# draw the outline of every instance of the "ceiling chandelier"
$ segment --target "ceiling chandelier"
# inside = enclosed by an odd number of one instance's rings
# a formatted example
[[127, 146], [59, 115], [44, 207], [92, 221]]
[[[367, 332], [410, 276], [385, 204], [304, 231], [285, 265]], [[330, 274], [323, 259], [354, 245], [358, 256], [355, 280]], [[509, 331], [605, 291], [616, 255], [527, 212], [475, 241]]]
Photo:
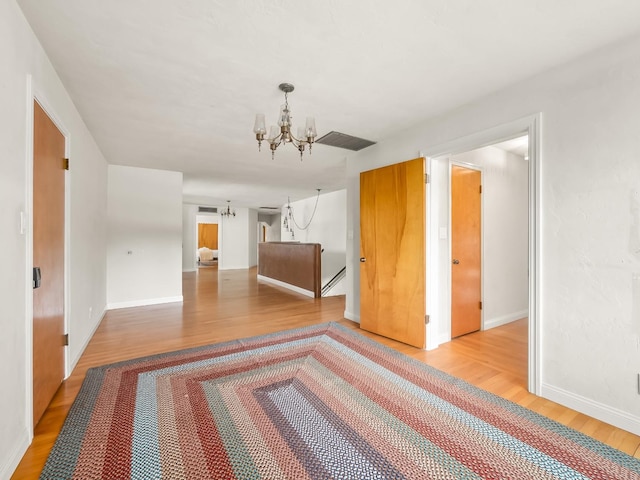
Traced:
[[[281, 83], [278, 88], [284, 92], [285, 102], [280, 109], [278, 123], [279, 127], [274, 125], [270, 127], [269, 134], [266, 138], [269, 144], [273, 160], [276, 149], [282, 144], [290, 143], [296, 147], [300, 153], [300, 159], [302, 160], [305, 147], [309, 145], [309, 154], [311, 154], [311, 149], [317, 134], [314, 117], [307, 117], [305, 127], [298, 127], [297, 137], [293, 136], [292, 129], [293, 129], [291, 112], [288, 103], [288, 94], [294, 90], [294, 85], [287, 83]], [[265, 114], [257, 114], [255, 119], [254, 130], [258, 144], [259, 152], [266, 133]]]
[[230, 200], [227, 200], [227, 206], [225, 210], [224, 208], [220, 214], [223, 216], [230, 217], [232, 216], [234, 217], [237, 215], [236, 214], [235, 210], [231, 210], [230, 207]]

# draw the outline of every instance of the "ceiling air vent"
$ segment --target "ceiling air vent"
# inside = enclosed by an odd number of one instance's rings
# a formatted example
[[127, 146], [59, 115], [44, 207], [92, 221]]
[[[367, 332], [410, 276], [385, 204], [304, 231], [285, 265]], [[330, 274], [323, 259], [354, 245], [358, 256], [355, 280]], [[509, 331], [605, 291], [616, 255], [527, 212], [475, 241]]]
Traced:
[[321, 144], [357, 151], [375, 144], [375, 142], [352, 136], [338, 132], [332, 131], [315, 141], [315, 143]]
[[218, 211], [217, 207], [207, 207], [199, 206], [198, 209], [198, 213], [218, 213]]

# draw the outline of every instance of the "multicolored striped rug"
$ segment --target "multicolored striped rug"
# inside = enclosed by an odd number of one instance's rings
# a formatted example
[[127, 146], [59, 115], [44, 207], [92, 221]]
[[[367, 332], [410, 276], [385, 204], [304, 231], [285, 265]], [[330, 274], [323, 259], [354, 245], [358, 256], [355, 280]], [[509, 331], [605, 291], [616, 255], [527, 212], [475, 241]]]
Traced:
[[393, 351], [338, 324], [322, 325], [129, 361], [90, 370], [40, 477], [44, 479], [297, 479], [554, 479], [640, 479], [640, 461], [546, 418]]

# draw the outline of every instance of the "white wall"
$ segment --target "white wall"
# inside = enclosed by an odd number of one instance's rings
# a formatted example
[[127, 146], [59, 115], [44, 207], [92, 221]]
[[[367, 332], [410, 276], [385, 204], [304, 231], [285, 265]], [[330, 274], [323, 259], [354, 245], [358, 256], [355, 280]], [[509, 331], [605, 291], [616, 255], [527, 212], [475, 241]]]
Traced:
[[[206, 224], [218, 224], [219, 222], [219, 215], [214, 213], [200, 213], [196, 215], [196, 223], [199, 224], [201, 223]], [[196, 210], [197, 212], [197, 208], [196, 206]]]
[[108, 204], [107, 295], [108, 309], [170, 302], [182, 300], [182, 173], [150, 169], [109, 165], [108, 170]]
[[196, 251], [197, 243], [197, 216], [198, 206], [194, 205], [184, 204], [182, 208], [182, 268], [183, 272], [196, 271], [197, 269], [197, 255]]
[[236, 216], [232, 217], [221, 216], [219, 227], [219, 255], [218, 266], [219, 270], [238, 269], [246, 269], [257, 265], [257, 233], [258, 215], [257, 210], [245, 208], [235, 208]]
[[432, 156], [445, 153], [440, 149], [443, 144], [540, 112], [542, 116], [540, 164], [540, 271], [541, 385], [544, 396], [640, 435], [640, 405], [637, 388], [640, 359], [640, 213], [640, 136], [638, 132], [638, 114], [640, 107], [640, 37], [597, 52], [407, 130], [353, 155], [347, 162], [348, 210], [347, 229], [354, 234], [347, 246], [348, 280], [346, 315], [359, 315], [359, 268], [357, 256], [359, 241], [358, 180], [360, 171], [416, 157], [420, 151]]
[[[39, 98], [67, 136], [71, 169], [67, 176], [68, 215], [67, 220], [67, 326], [70, 337], [67, 371], [71, 370], [103, 315], [106, 303], [106, 223], [106, 162], [14, 0], [0, 1], [0, 130], [0, 141], [3, 151], [0, 161], [0, 300], [0, 378], [4, 390], [0, 398], [0, 478], [9, 478], [24, 453], [32, 436], [31, 415], [31, 315], [32, 293], [29, 276], [32, 265], [31, 222], [31, 175], [32, 93]], [[25, 212], [26, 227], [23, 234], [20, 230], [20, 213]], [[32, 75], [33, 92], [28, 92], [27, 75]]]
[[[451, 264], [450, 241], [450, 163], [454, 162], [478, 167], [482, 170], [483, 204], [482, 226], [483, 234], [482, 244], [483, 258], [482, 273], [483, 329], [495, 327], [526, 316], [528, 307], [528, 164], [524, 158], [494, 147], [490, 146], [459, 154], [434, 159], [432, 166], [432, 182], [439, 183], [438, 208], [433, 210], [433, 219], [437, 224], [438, 231], [444, 229], [447, 238], [429, 239], [438, 243], [440, 273], [440, 301], [443, 306], [439, 310], [442, 315], [438, 322], [440, 342], [450, 340], [450, 282]], [[439, 168], [434, 168], [436, 161]]]
[[258, 240], [258, 232], [257, 228], [258, 222], [258, 211], [253, 209], [249, 209], [248, 214], [248, 223], [247, 227], [248, 231], [248, 242], [247, 246], [248, 250], [248, 266], [251, 267], [256, 266], [258, 262], [258, 252], [257, 248]]
[[[294, 202], [290, 202], [295, 221], [293, 225], [294, 233], [293, 238], [290, 232], [284, 229], [281, 222], [281, 241], [288, 241], [294, 240], [304, 243], [320, 243], [323, 249], [321, 262], [322, 266], [321, 278], [323, 286], [336, 275], [346, 264], [346, 220], [347, 216], [346, 205], [347, 190], [342, 190], [319, 195], [315, 214], [307, 229], [303, 230], [297, 227], [303, 227], [307, 225], [313, 214], [317, 196]], [[344, 280], [331, 289], [328, 295], [338, 295], [345, 294], [345, 285]], [[282, 209], [283, 218], [288, 212], [286, 204]]]
[[[266, 226], [266, 235], [265, 242], [275, 242], [281, 240], [281, 224], [282, 218], [280, 213], [272, 214], [262, 214], [258, 213], [258, 221], [261, 226]], [[258, 233], [258, 240], [261, 241], [261, 232], [259, 228]]]

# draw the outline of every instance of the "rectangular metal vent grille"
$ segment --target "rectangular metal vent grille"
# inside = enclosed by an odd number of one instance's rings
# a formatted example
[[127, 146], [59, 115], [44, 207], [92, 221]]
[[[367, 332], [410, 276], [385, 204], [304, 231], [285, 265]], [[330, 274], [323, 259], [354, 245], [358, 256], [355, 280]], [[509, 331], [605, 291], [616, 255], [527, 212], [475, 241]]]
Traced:
[[357, 151], [375, 144], [375, 142], [352, 136], [338, 132], [332, 131], [315, 141], [317, 143], [337, 147]]
[[199, 206], [198, 208], [198, 212], [201, 213], [217, 213], [218, 210], [217, 207], [205, 207]]

